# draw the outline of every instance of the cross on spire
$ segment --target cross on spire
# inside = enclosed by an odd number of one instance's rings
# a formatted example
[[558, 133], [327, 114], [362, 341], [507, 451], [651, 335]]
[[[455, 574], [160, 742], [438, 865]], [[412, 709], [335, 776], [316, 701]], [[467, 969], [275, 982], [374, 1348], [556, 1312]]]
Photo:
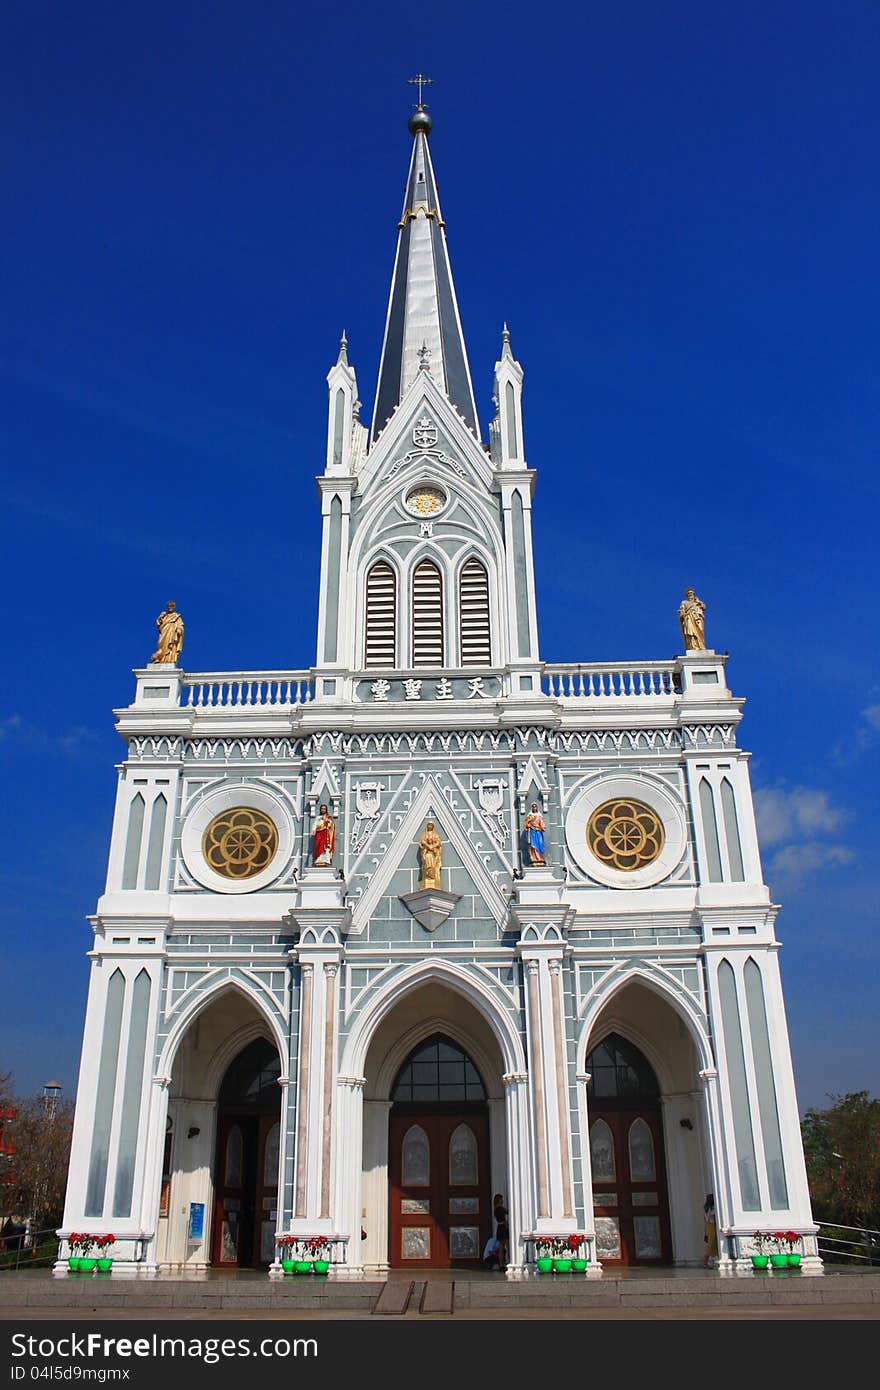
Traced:
[[419, 90], [418, 106], [421, 110], [423, 105], [422, 96], [422, 89], [424, 85], [431, 85], [434, 80], [419, 72], [416, 76], [408, 80], [409, 85], [417, 85]]

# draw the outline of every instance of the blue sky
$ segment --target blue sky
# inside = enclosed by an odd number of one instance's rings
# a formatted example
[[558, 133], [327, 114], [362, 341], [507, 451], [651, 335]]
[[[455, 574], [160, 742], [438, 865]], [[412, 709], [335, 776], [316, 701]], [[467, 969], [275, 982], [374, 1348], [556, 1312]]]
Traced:
[[327, 371], [344, 325], [367, 411], [371, 406], [408, 155], [409, 74], [431, 73], [432, 149], [483, 429], [503, 319], [526, 373], [524, 408], [528, 461], [539, 470], [534, 519], [542, 656], [557, 661], [672, 657], [680, 645], [675, 612], [685, 583], [706, 599], [709, 642], [730, 652], [729, 682], [748, 701], [743, 729], [761, 814], [765, 870], [781, 912], [782, 968], [801, 1107], [823, 1104], [826, 1093], [880, 1087], [877, 1026], [878, 849], [875, 812], [880, 742], [876, 554], [880, 412], [878, 194], [880, 11], [875, 3], [738, 0], [523, 5], [373, 3], [51, 3], [6, 6], [1, 61], [6, 209], [0, 230], [4, 312], [0, 338], [6, 660], [0, 707], [4, 855], [0, 872], [5, 991], [0, 1058], [25, 1091], [52, 1075], [74, 1088], [87, 982], [88, 914], [102, 890], [120, 744], [110, 711], [132, 698], [131, 670], [153, 650], [155, 613], [174, 596], [188, 624], [183, 664], [190, 670], [307, 667], [314, 659], [320, 525], [313, 479], [323, 466]]

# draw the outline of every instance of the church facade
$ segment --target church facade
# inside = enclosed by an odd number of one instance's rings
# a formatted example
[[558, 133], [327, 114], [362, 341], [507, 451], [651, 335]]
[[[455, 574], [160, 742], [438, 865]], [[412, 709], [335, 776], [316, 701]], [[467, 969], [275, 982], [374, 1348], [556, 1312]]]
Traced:
[[743, 702], [727, 688], [725, 658], [703, 644], [702, 604], [690, 591], [681, 611], [685, 650], [677, 659], [548, 666], [539, 656], [530, 518], [536, 481], [523, 447], [522, 372], [505, 329], [494, 377], [495, 416], [481, 435], [429, 148], [430, 119], [420, 105], [409, 124], [413, 141], [371, 426], [365, 425], [344, 338], [330, 375], [326, 463], [318, 480], [323, 531], [316, 663], [310, 670], [190, 674], [180, 665], [182, 622], [169, 603], [154, 660], [137, 672], [133, 703], [115, 713], [127, 752], [120, 769], [106, 888], [98, 904], [64, 1230], [116, 1234], [116, 1262], [142, 1269], [278, 1267], [280, 1237], [327, 1238], [335, 1276], [480, 1263], [498, 1193], [508, 1214], [510, 1278], [533, 1270], [537, 1241], [582, 1234], [588, 1274], [623, 1265], [699, 1264], [704, 1256], [704, 1199], [714, 1193], [719, 1266], [747, 1268], [755, 1230], [794, 1229], [804, 1238], [805, 1266], [818, 1269], [769, 893], [762, 876], [746, 756], [737, 740]]

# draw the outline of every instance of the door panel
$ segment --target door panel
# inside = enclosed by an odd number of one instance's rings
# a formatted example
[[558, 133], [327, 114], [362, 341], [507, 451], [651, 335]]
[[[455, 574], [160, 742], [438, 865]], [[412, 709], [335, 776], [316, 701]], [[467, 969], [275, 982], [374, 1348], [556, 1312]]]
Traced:
[[667, 1190], [660, 1115], [658, 1111], [618, 1107], [594, 1113], [590, 1128], [594, 1208], [598, 1259], [604, 1263], [625, 1265], [669, 1263], [671, 1257]]
[[477, 1267], [491, 1228], [488, 1157], [488, 1123], [485, 1113], [391, 1114], [389, 1139], [390, 1265], [398, 1268]]
[[266, 1266], [273, 1261], [277, 1220], [277, 1200], [279, 1121], [272, 1115], [222, 1115], [218, 1122], [215, 1197], [215, 1213], [212, 1260], [215, 1265], [249, 1267]]

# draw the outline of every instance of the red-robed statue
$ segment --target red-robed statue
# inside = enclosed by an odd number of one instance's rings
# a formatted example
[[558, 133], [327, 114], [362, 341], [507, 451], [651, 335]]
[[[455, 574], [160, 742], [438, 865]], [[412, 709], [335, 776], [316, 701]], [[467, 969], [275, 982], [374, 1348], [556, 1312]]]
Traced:
[[315, 826], [314, 833], [313, 866], [331, 866], [335, 847], [335, 823], [325, 803], [320, 806], [320, 814]]

